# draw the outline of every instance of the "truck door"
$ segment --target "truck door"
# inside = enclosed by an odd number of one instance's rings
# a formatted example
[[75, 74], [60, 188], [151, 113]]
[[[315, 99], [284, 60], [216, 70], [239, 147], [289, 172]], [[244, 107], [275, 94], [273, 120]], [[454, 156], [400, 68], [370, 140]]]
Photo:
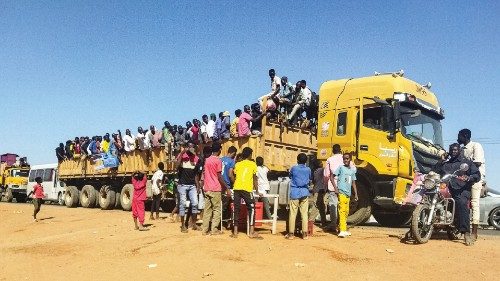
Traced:
[[358, 112], [357, 120], [357, 158], [368, 163], [372, 166], [382, 175], [397, 175], [398, 169], [398, 148], [397, 144], [394, 140], [389, 138], [389, 129], [388, 124], [389, 120], [385, 120], [384, 106], [373, 104], [363, 104], [359, 107], [363, 109]]
[[42, 177], [43, 183], [44, 191], [47, 195], [47, 200], [53, 200], [57, 199], [57, 195], [55, 191], [54, 184], [54, 169], [50, 168], [48, 168], [43, 170], [43, 179]]
[[335, 120], [331, 136], [331, 138], [329, 147], [330, 157], [331, 153], [332, 145], [339, 144], [343, 152], [350, 152], [355, 151], [356, 147], [355, 136], [355, 111], [352, 110], [352, 108], [345, 108], [343, 109], [336, 109], [334, 112], [335, 116], [334, 117]]

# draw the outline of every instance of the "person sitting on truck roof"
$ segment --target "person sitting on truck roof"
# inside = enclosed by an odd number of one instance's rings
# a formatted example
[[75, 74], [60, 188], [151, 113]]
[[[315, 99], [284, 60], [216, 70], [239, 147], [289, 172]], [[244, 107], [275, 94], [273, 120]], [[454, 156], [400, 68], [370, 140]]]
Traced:
[[231, 123], [230, 128], [230, 136], [233, 137], [238, 137], [238, 126], [239, 118], [242, 112], [241, 109], [237, 109], [236, 111], [235, 109], [235, 117]]
[[169, 122], [167, 121], [164, 122], [164, 126], [162, 129], [162, 135], [163, 133], [162, 139], [162, 143], [166, 145], [174, 143], [173, 142], [173, 136], [171, 133], [171, 126]]
[[274, 69], [270, 69], [269, 72], [269, 76], [271, 80], [271, 91], [269, 94], [270, 97], [273, 98], [277, 96], [280, 92], [282, 81], [277, 75], [276, 77], [275, 71]]
[[134, 136], [132, 135], [130, 130], [128, 129], [127, 128], [125, 133], [124, 140], [124, 150], [127, 152], [131, 152], [135, 150], [136, 146], [136, 141]]
[[60, 143], [58, 147], [55, 149], [57, 160], [58, 158], [58, 162], [62, 162], [65, 158], [64, 144], [62, 143]]
[[297, 99], [293, 105], [292, 111], [291, 112], [288, 117], [288, 121], [290, 122], [295, 116], [300, 108], [307, 110], [307, 109], [310, 105], [312, 94], [311, 90], [307, 87], [306, 82], [305, 80], [301, 80], [300, 83], [300, 93], [297, 98]]

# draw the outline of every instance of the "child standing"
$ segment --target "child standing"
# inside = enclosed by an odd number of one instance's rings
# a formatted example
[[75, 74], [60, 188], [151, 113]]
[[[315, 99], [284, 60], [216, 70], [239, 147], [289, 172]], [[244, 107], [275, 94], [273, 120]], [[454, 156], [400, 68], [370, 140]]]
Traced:
[[336, 175], [337, 179], [337, 185], [339, 193], [338, 197], [339, 205], [339, 231], [338, 237], [344, 238], [351, 235], [351, 233], [347, 231], [347, 219], [349, 212], [349, 206], [351, 194], [351, 187], [354, 192], [354, 200], [357, 201], [358, 197], [356, 185], [356, 168], [350, 165], [351, 161], [351, 155], [348, 153], [343, 153], [343, 165], [338, 167], [334, 174]]
[[37, 177], [35, 178], [36, 184], [33, 188], [33, 191], [29, 194], [33, 193], [33, 198], [34, 210], [33, 217], [35, 222], [39, 222], [38, 221], [36, 217], [43, 203], [43, 199], [46, 195], [44, 193], [43, 186], [41, 185], [42, 181], [42, 177]]
[[258, 191], [259, 195], [261, 198], [260, 199], [263, 203], [264, 207], [264, 211], [267, 219], [271, 219], [272, 215], [270, 210], [270, 206], [268, 198], [262, 195], [269, 194], [270, 186], [268, 178], [268, 174], [269, 170], [264, 164], [264, 160], [262, 157], [258, 156], [257, 158], [256, 156], [257, 171], [258, 185]]
[[307, 155], [301, 152], [297, 157], [298, 164], [292, 167], [290, 171], [290, 176], [291, 180], [290, 184], [289, 223], [289, 228], [288, 233], [286, 236], [287, 239], [293, 239], [294, 235], [295, 223], [298, 209], [300, 210], [302, 222], [302, 231], [303, 239], [308, 239], [307, 233], [308, 229], [308, 226], [309, 184], [311, 180], [311, 169], [305, 165], [307, 161]]

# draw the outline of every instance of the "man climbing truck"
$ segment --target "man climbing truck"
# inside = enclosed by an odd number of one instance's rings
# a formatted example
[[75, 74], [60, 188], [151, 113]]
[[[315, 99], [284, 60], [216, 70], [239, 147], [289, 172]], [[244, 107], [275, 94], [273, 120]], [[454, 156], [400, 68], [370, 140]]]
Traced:
[[324, 160], [332, 154], [332, 144], [338, 143], [344, 152], [352, 152], [357, 171], [358, 202], [351, 200], [349, 222], [353, 224], [361, 223], [369, 219], [371, 213], [379, 223], [385, 226], [396, 226], [406, 223], [411, 215], [400, 211], [400, 207], [412, 182], [415, 170], [427, 174], [443, 152], [442, 145], [442, 132], [440, 120], [444, 118], [443, 111], [439, 106], [436, 96], [429, 90], [430, 86], [423, 86], [403, 77], [403, 71], [394, 73], [376, 74], [370, 77], [329, 81], [322, 84], [319, 93], [318, 148], [318, 159]]
[[[235, 146], [240, 152], [243, 147], [251, 147], [254, 152], [253, 158], [261, 155], [269, 169], [270, 193], [279, 194], [279, 205], [284, 208], [288, 205], [289, 191], [288, 171], [295, 162], [296, 156], [302, 152], [324, 161], [332, 154], [332, 144], [339, 144], [344, 152], [351, 152], [358, 171], [357, 180], [359, 201], [351, 201], [348, 223], [357, 224], [366, 221], [373, 214], [379, 223], [388, 226], [400, 225], [408, 220], [410, 214], [401, 212], [399, 208], [411, 184], [415, 170], [425, 173], [437, 162], [442, 152], [441, 120], [445, 118], [435, 96], [427, 86], [423, 86], [403, 77], [402, 72], [379, 74], [370, 77], [356, 78], [324, 82], [320, 88], [317, 131], [310, 131], [263, 120], [262, 135], [243, 138], [235, 138], [223, 141], [223, 151], [227, 151], [229, 146]], [[132, 173], [137, 170], [148, 171], [148, 176], [152, 175], [159, 161], [165, 162], [166, 172], [173, 178], [176, 173], [172, 160], [175, 156], [169, 155], [165, 147], [153, 148], [151, 152], [137, 151], [122, 155], [119, 168], [97, 170], [90, 159], [65, 160], [59, 164], [59, 178], [66, 183], [66, 205], [70, 207], [81, 205], [85, 207], [99, 206], [105, 210], [119, 205], [126, 210], [130, 210], [132, 191], [130, 180]]]

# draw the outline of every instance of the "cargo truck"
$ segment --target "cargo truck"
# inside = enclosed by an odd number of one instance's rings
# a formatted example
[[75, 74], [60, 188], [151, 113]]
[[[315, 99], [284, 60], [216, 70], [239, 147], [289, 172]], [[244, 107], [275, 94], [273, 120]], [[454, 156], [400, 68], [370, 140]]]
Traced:
[[[264, 118], [262, 135], [245, 138], [236, 138], [223, 141], [223, 154], [231, 144], [240, 149], [247, 146], [253, 148], [254, 156], [262, 156], [270, 171], [269, 176], [271, 187], [271, 193], [279, 194], [280, 208], [288, 204], [289, 186], [288, 170], [296, 163], [296, 156], [303, 152], [324, 162], [332, 154], [332, 144], [340, 144], [343, 152], [351, 152], [358, 171], [358, 185], [359, 201], [351, 200], [349, 222], [353, 225], [367, 221], [372, 213], [381, 225], [393, 226], [405, 223], [410, 214], [399, 209], [412, 182], [415, 171], [426, 173], [438, 160], [443, 152], [440, 121], [445, 117], [435, 95], [426, 87], [403, 77], [403, 72], [376, 74], [370, 77], [354, 78], [323, 82], [319, 91], [317, 130], [305, 130], [268, 121]], [[129, 182], [134, 170], [146, 170], [150, 178], [154, 172], [159, 161], [164, 162], [168, 175], [173, 179], [176, 173], [172, 156], [164, 147], [144, 152], [138, 151], [121, 156], [122, 163], [115, 169], [95, 170], [96, 164], [88, 159], [65, 160], [59, 164], [59, 179], [66, 184], [65, 202], [68, 207], [75, 207], [79, 205], [86, 207], [98, 206], [104, 209], [119, 207], [130, 211], [133, 186]]]
[[15, 198], [17, 203], [22, 203], [26, 202], [27, 198], [26, 189], [28, 181], [28, 176], [30, 168], [26, 163], [26, 159], [21, 157], [21, 162], [18, 155], [12, 153], [8, 153], [0, 156], [0, 200], [4, 197], [7, 202], [12, 202]]

